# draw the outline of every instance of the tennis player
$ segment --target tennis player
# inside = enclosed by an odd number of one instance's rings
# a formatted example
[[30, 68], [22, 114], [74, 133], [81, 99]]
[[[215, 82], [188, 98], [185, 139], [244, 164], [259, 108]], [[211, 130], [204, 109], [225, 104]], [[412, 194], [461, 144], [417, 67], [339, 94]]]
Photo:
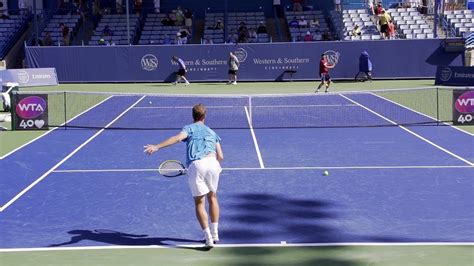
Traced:
[[186, 85], [188, 85], [190, 84], [188, 80], [187, 80], [185, 76], [187, 72], [187, 68], [183, 60], [180, 58], [176, 56], [172, 56], [172, 61], [178, 64], [179, 68], [177, 74], [177, 78], [175, 82], [172, 82], [173, 85], [177, 85], [181, 80], [184, 80]]
[[229, 68], [228, 72], [229, 76], [229, 80], [227, 84], [237, 85], [237, 73], [240, 63], [237, 57], [234, 53], [230, 52], [229, 55], [228, 64]]
[[[156, 145], [146, 145], [144, 152], [148, 154], [152, 154], [163, 148], [177, 143], [181, 141], [186, 141], [186, 151], [188, 171], [188, 181], [195, 204], [195, 210], [198, 221], [204, 233], [206, 243], [206, 247], [213, 247], [215, 242], [219, 241], [218, 228], [218, 224], [220, 211], [217, 196], [217, 192], [219, 177], [221, 170], [220, 163], [224, 158], [220, 143], [221, 139], [214, 131], [204, 124], [207, 111], [204, 105], [198, 104], [192, 108], [194, 123], [184, 126], [181, 132]], [[211, 228], [209, 228], [208, 217], [205, 206], [205, 198], [207, 198], [209, 205], [209, 211], [211, 223]]]
[[319, 65], [319, 73], [321, 78], [321, 82], [317, 88], [315, 92], [316, 93], [318, 93], [320, 88], [324, 85], [326, 86], [325, 92], [327, 93], [329, 89], [329, 87], [332, 81], [331, 82], [331, 78], [329, 74], [329, 69], [334, 67], [334, 66], [329, 64], [326, 54], [322, 53]]

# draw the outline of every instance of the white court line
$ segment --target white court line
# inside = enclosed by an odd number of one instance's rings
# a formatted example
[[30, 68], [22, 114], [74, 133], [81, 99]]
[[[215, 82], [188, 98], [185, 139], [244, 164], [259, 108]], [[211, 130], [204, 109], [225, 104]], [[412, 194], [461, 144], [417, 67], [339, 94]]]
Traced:
[[[381, 96], [371, 92], [370, 94], [377, 97], [381, 99], [392, 103], [408, 110], [418, 114], [426, 117], [435, 121], [438, 121], [438, 119], [436, 119], [428, 115], [415, 110], [396, 102]], [[445, 122], [442, 122], [442, 124], [449, 126], [455, 129], [471, 136], [474, 136], [474, 133], [471, 133], [460, 128], [452, 125]]]
[[259, 163], [260, 167], [261, 168], [265, 168], [262, 157], [260, 151], [258, 143], [256, 137], [251, 121], [250, 115], [248, 110], [246, 106], [244, 108], [245, 110], [249, 126], [253, 140], [255, 147]]
[[[278, 167], [256, 168], [223, 168], [224, 171], [243, 171], [266, 170], [332, 170], [352, 170], [365, 169], [369, 170], [388, 169], [446, 169], [469, 168], [474, 168], [474, 166], [464, 165], [441, 166], [422, 165], [418, 166], [326, 166], [304, 167]], [[52, 172], [59, 173], [79, 173], [102, 172], [157, 172], [157, 168], [143, 168], [141, 169], [73, 169], [55, 170]]]
[[[45, 132], [45, 133], [22, 145], [6, 154], [2, 156], [0, 156], [0, 160], [2, 160], [15, 152], [34, 142], [50, 133], [60, 127], [54, 127], [54, 128]], [[114, 96], [110, 96], [96, 104], [82, 112], [72, 118], [68, 120], [64, 123], [59, 126], [63, 126], [65, 124], [69, 123], [73, 120], [80, 116], [96, 107], [106, 101], [113, 97]]]
[[[288, 243], [284, 244], [280, 243], [245, 244], [218, 244], [213, 248], [235, 248], [258, 247], [345, 247], [343, 246], [352, 247], [361, 247], [370, 246], [379, 247], [402, 246], [412, 247], [415, 246], [474, 246], [474, 242], [395, 242], [391, 243], [383, 242], [341, 242], [339, 243]], [[0, 253], [21, 252], [59, 251], [71, 251], [94, 250], [118, 250], [131, 249], [129, 250], [138, 249], [157, 249], [202, 248], [204, 244], [195, 244], [191, 245], [164, 245], [136, 246], [129, 246], [125, 245], [117, 246], [95, 246], [73, 247], [54, 247], [32, 248], [14, 248], [0, 249]]]
[[448, 154], [462, 161], [471, 166], [474, 166], [474, 163], [469, 161], [466, 159], [442, 147], [425, 138], [420, 135], [401, 125], [399, 125], [393, 121], [384, 116], [365, 106], [341, 94], [338, 94], [342, 97], [358, 105], [364, 109], [377, 116], [385, 120], [394, 125], [395, 125], [411, 134], [420, 139], [435, 147]]
[[83, 143], [64, 158], [45, 173], [24, 189], [4, 205], [0, 207], [0, 212], [2, 212], [22, 196], [37, 184], [45, 178], [52, 172], [86, 145], [94, 139], [100, 134], [107, 128], [120, 118], [134, 106], [140, 102], [145, 96], [143, 96], [114, 119], [103, 128], [97, 132]]
[[[318, 105], [268, 105], [256, 106], [252, 106], [252, 108], [276, 108], [280, 107], [287, 108], [298, 108], [319, 107], [357, 107], [357, 105], [355, 104], [320, 104]], [[193, 107], [191, 106], [137, 106], [139, 107], [134, 107], [134, 109], [190, 109]], [[206, 106], [208, 109], [213, 108], [240, 108], [243, 106]]]

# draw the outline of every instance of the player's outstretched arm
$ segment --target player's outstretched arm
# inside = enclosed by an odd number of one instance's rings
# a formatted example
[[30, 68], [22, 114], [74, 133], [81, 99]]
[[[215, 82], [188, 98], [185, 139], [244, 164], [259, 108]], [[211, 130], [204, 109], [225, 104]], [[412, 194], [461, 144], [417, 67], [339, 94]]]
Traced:
[[220, 161], [224, 160], [224, 157], [222, 149], [220, 143], [216, 143], [216, 157], [218, 161]]
[[156, 152], [161, 149], [175, 144], [187, 138], [187, 134], [184, 132], [180, 132], [180, 133], [176, 135], [171, 137], [160, 143], [155, 145], [151, 144], [148, 144], [143, 147], [145, 148], [144, 152], [150, 155]]

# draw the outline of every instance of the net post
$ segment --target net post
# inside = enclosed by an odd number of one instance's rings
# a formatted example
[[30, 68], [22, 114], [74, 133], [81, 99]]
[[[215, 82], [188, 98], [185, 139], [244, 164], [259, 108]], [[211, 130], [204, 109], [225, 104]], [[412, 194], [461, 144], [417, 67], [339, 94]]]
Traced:
[[437, 126], [439, 126], [440, 117], [439, 116], [439, 87], [436, 87], [436, 114]]
[[16, 94], [13, 90], [10, 94], [10, 104], [11, 122], [11, 130], [14, 131], [16, 130], [15, 123], [16, 125]]
[[63, 100], [64, 106], [64, 129], [67, 130], [67, 98], [66, 91], [63, 92], [64, 102]]

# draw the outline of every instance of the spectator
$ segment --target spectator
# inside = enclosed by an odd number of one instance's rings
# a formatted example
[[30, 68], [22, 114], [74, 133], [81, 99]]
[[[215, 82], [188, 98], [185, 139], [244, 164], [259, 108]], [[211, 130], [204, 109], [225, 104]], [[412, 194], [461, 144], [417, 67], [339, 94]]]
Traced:
[[70, 44], [70, 31], [68, 27], [63, 23], [60, 23], [60, 30], [62, 34], [63, 38], [63, 43], [65, 46], [69, 46]]
[[175, 44], [180, 45], [184, 44], [183, 43], [183, 39], [181, 37], [181, 33], [179, 32], [177, 32], [175, 40]]
[[142, 8], [142, 0], [134, 0], [134, 9], [137, 14], [141, 14]]
[[335, 11], [341, 12], [342, 10], [341, 4], [341, 0], [334, 0], [335, 7]]
[[257, 42], [257, 31], [256, 33], [255, 29], [251, 28], [248, 30], [249, 38], [249, 42]]
[[122, 14], [124, 13], [123, 4], [122, 0], [117, 0], [116, 3], [116, 10], [117, 14]]
[[308, 23], [306, 19], [305, 21], [304, 15], [303, 17], [302, 15], [298, 21], [298, 27], [301, 28], [306, 28], [308, 27]]
[[87, 17], [88, 17], [89, 11], [87, 5], [86, 0], [81, 0], [79, 4], [78, 11], [83, 21], [85, 22]]
[[310, 28], [319, 28], [320, 26], [319, 20], [318, 20], [315, 18], [311, 20], [309, 24]]
[[59, 0], [58, 5], [58, 13], [59, 15], [63, 15], [67, 14], [68, 10], [68, 9], [64, 0]]
[[243, 32], [248, 31], [247, 27], [245, 23], [246, 22], [240, 22], [238, 30], [239, 32]]
[[257, 34], [267, 33], [267, 30], [265, 25], [263, 21], [261, 21], [260, 24], [257, 29]]
[[213, 28], [215, 30], [220, 30], [224, 28], [224, 25], [221, 19], [218, 19], [215, 24]]
[[390, 21], [388, 25], [388, 39], [394, 39], [396, 35], [396, 31], [395, 26], [393, 22], [394, 21]]
[[381, 3], [378, 3], [376, 9], [374, 11], [376, 16], [378, 16], [382, 14], [383, 8]]
[[293, 0], [293, 11], [303, 11], [303, 0]]
[[0, 19], [9, 19], [8, 10], [4, 6], [3, 2], [0, 2]]
[[182, 11], [180, 6], [177, 6], [176, 10], [173, 11], [174, 14], [176, 19], [175, 21], [175, 25], [181, 26], [184, 25], [184, 15], [183, 11]]
[[298, 28], [299, 24], [298, 25], [298, 21], [296, 17], [296, 15], [289, 23], [289, 27], [294, 28]]
[[110, 28], [109, 25], [106, 25], [103, 30], [102, 33], [103, 36], [113, 36], [113, 32]]
[[209, 37], [211, 36], [206, 36], [204, 42], [203, 40], [203, 44], [213, 44], [213, 40]]
[[19, 0], [18, 3], [18, 7], [20, 11], [20, 14], [23, 15], [27, 14], [28, 12], [28, 7], [26, 5], [25, 0]]
[[351, 33], [352, 36], [361, 36], [361, 28], [360, 26], [356, 24], [354, 28]]
[[180, 43], [177, 44], [187, 44], [188, 40], [188, 38], [189, 38], [191, 34], [190, 33], [187, 29], [183, 27], [184, 28], [182, 28], [178, 31], [177, 36], [181, 37], [180, 38]]
[[391, 18], [389, 14], [385, 12], [386, 11], [382, 9], [382, 12], [379, 19], [380, 29], [381, 32], [384, 39], [389, 38], [388, 25], [391, 20]]
[[155, 13], [160, 13], [160, 11], [161, 1], [159, 0], [154, 0], [154, 3]]
[[236, 32], [234, 30], [229, 37], [227, 41], [227, 43], [237, 43], [239, 37], [238, 36]]
[[101, 37], [98, 41], [98, 45], [103, 46], [107, 45], [106, 44], [105, 40], [102, 38]]
[[322, 35], [322, 40], [325, 41], [329, 41], [330, 39], [331, 38], [329, 33], [328, 30], [325, 30], [323, 34]]
[[46, 32], [43, 42], [43, 45], [46, 46], [53, 46], [54, 44], [53, 40], [52, 40], [50, 32]]
[[115, 46], [115, 44], [113, 40], [111, 38], [107, 43], [106, 45], [109, 46]]
[[174, 26], [175, 24], [175, 23], [170, 14], [166, 15], [166, 17], [162, 19], [161, 23], [163, 24], [161, 25], [168, 26]]
[[188, 30], [188, 31], [192, 32], [193, 20], [193, 14], [191, 10], [187, 8], [187, 9], [184, 10], [185, 25]]
[[303, 41], [305, 42], [309, 42], [313, 41], [313, 37], [310, 32], [311, 31], [307, 31], [305, 36], [303, 37]]
[[99, 0], [95, 0], [93, 3], [92, 8], [92, 19], [95, 27], [97, 25], [101, 18], [101, 13], [100, 4]]
[[368, 1], [367, 5], [369, 9], [371, 15], [375, 15], [374, 4], [374, 0], [366, 0]]

